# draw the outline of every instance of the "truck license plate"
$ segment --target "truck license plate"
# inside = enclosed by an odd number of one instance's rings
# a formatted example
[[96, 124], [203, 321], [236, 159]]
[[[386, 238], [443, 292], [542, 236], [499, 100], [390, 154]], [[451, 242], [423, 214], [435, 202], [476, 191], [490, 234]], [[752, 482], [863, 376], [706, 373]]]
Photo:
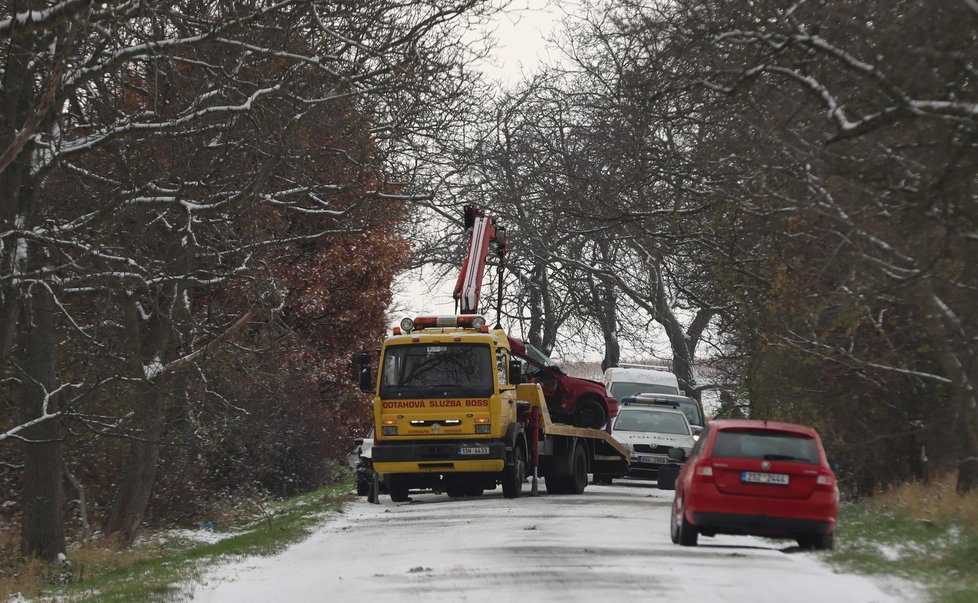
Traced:
[[485, 455], [489, 454], [489, 447], [458, 447], [458, 455]]
[[752, 472], [744, 471], [741, 475], [741, 480], [744, 482], [764, 484], [785, 485], [789, 485], [789, 475], [785, 474]]
[[647, 456], [638, 456], [637, 461], [641, 463], [654, 464], [667, 464], [667, 459], [663, 457]]

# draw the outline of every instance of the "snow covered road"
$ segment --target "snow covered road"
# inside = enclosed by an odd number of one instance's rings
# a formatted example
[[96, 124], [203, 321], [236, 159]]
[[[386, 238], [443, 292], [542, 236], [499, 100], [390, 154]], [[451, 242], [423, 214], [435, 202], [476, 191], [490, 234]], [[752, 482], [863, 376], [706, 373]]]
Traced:
[[190, 590], [194, 600], [214, 602], [360, 601], [374, 603], [411, 600], [447, 602], [460, 601], [590, 602], [667, 600], [671, 602], [776, 603], [892, 603], [923, 600], [912, 585], [837, 572], [813, 552], [798, 552], [793, 542], [729, 536], [701, 537], [699, 547], [685, 548], [670, 543], [667, 517], [673, 493], [655, 489], [652, 482], [618, 481], [612, 486], [589, 485], [583, 495], [529, 497], [529, 483], [521, 499], [505, 500], [499, 488], [478, 498], [452, 499], [443, 494], [414, 494], [412, 502], [396, 504], [384, 495], [377, 506], [358, 500], [319, 527], [308, 539], [275, 556], [246, 558], [212, 569]]

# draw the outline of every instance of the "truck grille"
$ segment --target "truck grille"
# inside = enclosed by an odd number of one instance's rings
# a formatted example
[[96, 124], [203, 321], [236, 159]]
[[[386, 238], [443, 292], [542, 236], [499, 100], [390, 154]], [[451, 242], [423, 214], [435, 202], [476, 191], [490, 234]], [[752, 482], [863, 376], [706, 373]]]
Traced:
[[444, 426], [457, 426], [461, 424], [461, 420], [453, 419], [436, 419], [434, 420], [411, 420], [409, 424], [413, 427], [420, 427], [418, 426], [429, 427], [436, 424]]

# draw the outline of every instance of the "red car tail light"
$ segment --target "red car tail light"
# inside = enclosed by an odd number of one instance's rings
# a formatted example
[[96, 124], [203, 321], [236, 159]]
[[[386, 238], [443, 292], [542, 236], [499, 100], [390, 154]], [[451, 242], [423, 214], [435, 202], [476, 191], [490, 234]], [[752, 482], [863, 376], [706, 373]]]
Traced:
[[698, 463], [694, 468], [694, 481], [713, 481], [713, 466], [708, 462]]
[[833, 474], [825, 471], [822, 471], [816, 479], [816, 490], [826, 490], [831, 491], [835, 489], [836, 485], [836, 481]]

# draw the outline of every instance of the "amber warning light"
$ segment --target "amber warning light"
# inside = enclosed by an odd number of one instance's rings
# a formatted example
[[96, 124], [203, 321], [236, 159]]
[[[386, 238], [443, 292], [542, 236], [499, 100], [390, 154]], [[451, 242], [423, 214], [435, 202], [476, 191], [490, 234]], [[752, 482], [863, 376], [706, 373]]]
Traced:
[[416, 330], [422, 330], [426, 328], [469, 328], [483, 332], [488, 332], [488, 327], [485, 318], [480, 315], [449, 315], [447, 316], [428, 316], [418, 317], [414, 319], [409, 318], [405, 318], [400, 322], [400, 326], [393, 329], [395, 335], [403, 333], [410, 333]]

